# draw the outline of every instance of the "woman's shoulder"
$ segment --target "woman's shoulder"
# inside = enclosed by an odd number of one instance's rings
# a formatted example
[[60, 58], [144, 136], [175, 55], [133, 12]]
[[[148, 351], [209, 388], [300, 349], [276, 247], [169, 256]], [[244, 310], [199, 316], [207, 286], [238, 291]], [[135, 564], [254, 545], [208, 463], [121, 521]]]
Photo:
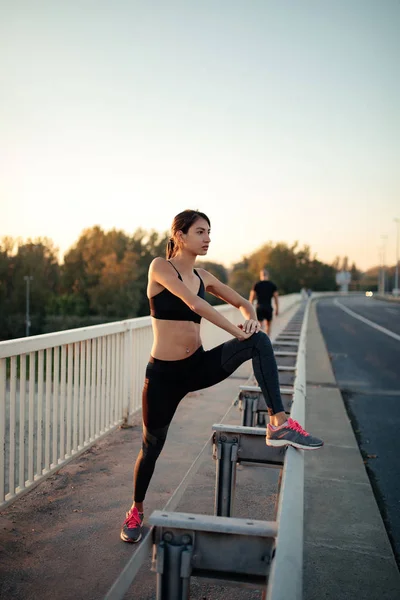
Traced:
[[218, 281], [218, 279], [205, 269], [203, 268], [199, 268], [195, 267], [195, 270], [198, 274], [202, 280], [205, 286], [212, 283], [212, 281]]
[[168, 275], [170, 266], [167, 260], [161, 257], [155, 257], [149, 265], [148, 274], [149, 281], [156, 280], [161, 276]]
[[204, 268], [203, 268], [195, 267], [194, 269], [202, 279], [208, 278], [206, 277], [209, 276], [208, 270], [207, 272]]
[[161, 257], [155, 257], [151, 262], [149, 266], [149, 271], [158, 271], [167, 268], [168, 264], [169, 261]]

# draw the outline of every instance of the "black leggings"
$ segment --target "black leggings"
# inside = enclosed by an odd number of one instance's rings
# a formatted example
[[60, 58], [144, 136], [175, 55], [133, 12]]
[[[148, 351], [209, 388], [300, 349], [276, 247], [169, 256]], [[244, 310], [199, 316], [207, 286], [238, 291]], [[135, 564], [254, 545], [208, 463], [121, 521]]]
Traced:
[[165, 361], [151, 357], [147, 367], [142, 399], [143, 417], [143, 444], [134, 469], [134, 501], [143, 502], [149, 484], [154, 471], [156, 461], [164, 445], [169, 427], [175, 412], [181, 400], [187, 393], [212, 386], [224, 380], [246, 361], [252, 359], [254, 373], [266, 401], [270, 416], [284, 410], [280, 394], [280, 389], [275, 358], [269, 337], [264, 332], [258, 332], [245, 341], [234, 339], [205, 352], [201, 346], [190, 358], [174, 361]]

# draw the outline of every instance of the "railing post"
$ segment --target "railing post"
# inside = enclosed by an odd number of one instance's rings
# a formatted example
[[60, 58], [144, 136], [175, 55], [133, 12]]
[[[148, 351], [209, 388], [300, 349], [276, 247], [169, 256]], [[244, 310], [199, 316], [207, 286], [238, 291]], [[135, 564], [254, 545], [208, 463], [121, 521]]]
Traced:
[[238, 442], [237, 437], [224, 435], [220, 435], [216, 432], [214, 435], [214, 457], [216, 460], [216, 472], [215, 501], [214, 514], [218, 516], [224, 516], [228, 517], [232, 516], [233, 509], [236, 478], [236, 465], [238, 453]]
[[191, 560], [193, 549], [192, 539], [190, 535], [186, 534], [182, 536], [174, 536], [173, 532], [166, 531], [163, 535], [162, 541], [158, 544], [157, 549], [156, 567], [157, 575], [157, 585], [156, 600], [189, 600], [191, 567]]
[[131, 404], [132, 400], [131, 396], [132, 384], [133, 358], [132, 328], [129, 328], [124, 335], [124, 367], [123, 390], [123, 412], [122, 416], [127, 423], [131, 410]]
[[[6, 418], [6, 359], [0, 359], [0, 503], [3, 502], [5, 495], [5, 442], [6, 424], [5, 426]], [[13, 464], [10, 468], [14, 468]]]
[[254, 426], [255, 422], [255, 413], [257, 412], [258, 404], [258, 399], [253, 396], [245, 395], [247, 394], [242, 394], [241, 398], [242, 410], [243, 410], [242, 425], [250, 427]]
[[256, 425], [258, 427], [266, 427], [266, 413], [257, 412]]

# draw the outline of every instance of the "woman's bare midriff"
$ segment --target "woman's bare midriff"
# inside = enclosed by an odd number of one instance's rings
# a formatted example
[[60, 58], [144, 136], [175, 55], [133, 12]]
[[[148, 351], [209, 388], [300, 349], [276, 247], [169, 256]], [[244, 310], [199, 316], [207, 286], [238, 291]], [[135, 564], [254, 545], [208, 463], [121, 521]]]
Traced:
[[193, 354], [201, 346], [200, 329], [200, 325], [191, 321], [175, 321], [163, 320], [152, 318], [154, 338], [151, 354], [154, 358], [167, 361], [179, 360], [187, 358]]

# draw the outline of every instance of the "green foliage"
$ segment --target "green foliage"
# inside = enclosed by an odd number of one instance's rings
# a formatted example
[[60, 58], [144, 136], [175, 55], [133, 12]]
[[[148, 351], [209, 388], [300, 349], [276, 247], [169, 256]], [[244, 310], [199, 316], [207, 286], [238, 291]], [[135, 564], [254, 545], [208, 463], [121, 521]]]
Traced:
[[[0, 242], [0, 339], [23, 337], [25, 333], [25, 316], [27, 283], [25, 277], [30, 276], [30, 305], [31, 335], [47, 332], [140, 316], [149, 315], [149, 304], [146, 293], [148, 267], [156, 256], [165, 256], [168, 233], [149, 232], [139, 228], [131, 235], [116, 229], [106, 232], [98, 225], [83, 231], [78, 240], [65, 255], [63, 265], [58, 263], [56, 250], [50, 240], [43, 238], [25, 241], [3, 238]], [[335, 275], [337, 270], [349, 264], [348, 258], [337, 257], [333, 265], [324, 264], [311, 255], [309, 246], [298, 248], [297, 242], [291, 246], [284, 243], [268, 243], [234, 265], [229, 273], [223, 265], [209, 261], [200, 261], [195, 265], [206, 270], [247, 298], [261, 268], [267, 267], [281, 294], [299, 292], [302, 287], [320, 291], [336, 290]], [[375, 289], [377, 278], [376, 271], [363, 275], [353, 263], [351, 268], [353, 289]], [[207, 293], [206, 298], [211, 304], [220, 304], [221, 300]]]
[[98, 226], [83, 231], [76, 245], [66, 254], [62, 272], [62, 289], [79, 297], [81, 305], [86, 305], [88, 314], [112, 317], [129, 318], [149, 314], [149, 306], [146, 294], [148, 268], [152, 260], [157, 256], [164, 255], [168, 237], [167, 234], [160, 234], [154, 231], [147, 232], [139, 228], [131, 237], [121, 231], [113, 230], [106, 233]]
[[25, 244], [20, 240], [13, 240], [9, 238], [3, 238], [0, 243], [0, 339], [22, 337], [25, 333], [26, 290], [28, 285], [24, 277], [29, 277], [30, 293], [31, 335], [41, 332], [42, 325], [46, 312], [46, 305], [50, 296], [58, 291], [60, 276], [60, 268], [56, 258], [57, 251], [50, 240], [43, 238], [28, 240]]
[[88, 314], [88, 307], [84, 300], [79, 295], [70, 293], [58, 294], [60, 295], [54, 294], [49, 297], [46, 309], [46, 314], [51, 315], [64, 317], [72, 315], [80, 317]]
[[213, 275], [223, 283], [226, 284], [228, 283], [228, 275], [227, 270], [224, 265], [217, 263], [209, 261], [200, 261], [195, 264], [195, 268], [202, 268], [204, 269]]
[[310, 249], [307, 245], [299, 250], [297, 242], [291, 246], [281, 242], [274, 245], [270, 243], [264, 245], [249, 256], [244, 258], [241, 262], [234, 265], [228, 283], [243, 296], [248, 297], [249, 292], [255, 282], [259, 280], [261, 268], [268, 268], [271, 281], [275, 282], [281, 294], [298, 293], [302, 287], [309, 288], [315, 291], [328, 291], [337, 289], [335, 278], [336, 272], [335, 267], [322, 263], [310, 255]]
[[[364, 273], [360, 273], [360, 279], [358, 283], [358, 289], [361, 291], [378, 291], [378, 282], [380, 278], [380, 267], [374, 267], [369, 269]], [[393, 275], [394, 273], [394, 267], [393, 269]]]
[[148, 232], [138, 228], [131, 237], [122, 231], [114, 230], [105, 233], [98, 225], [83, 231], [77, 242], [66, 254], [62, 266], [58, 264], [55, 250], [50, 240], [42, 239], [25, 242], [4, 238], [0, 244], [0, 340], [25, 336], [26, 286], [25, 276], [34, 277], [30, 282], [30, 305], [31, 335], [68, 327], [79, 327], [88, 324], [135, 317], [149, 314], [149, 305], [146, 293], [148, 267], [155, 257], [164, 255], [168, 237], [166, 233]]
[[239, 269], [234, 269], [231, 273], [229, 279], [229, 286], [231, 287], [241, 295], [248, 299], [251, 288], [257, 279], [250, 271], [246, 269], [241, 268]]

